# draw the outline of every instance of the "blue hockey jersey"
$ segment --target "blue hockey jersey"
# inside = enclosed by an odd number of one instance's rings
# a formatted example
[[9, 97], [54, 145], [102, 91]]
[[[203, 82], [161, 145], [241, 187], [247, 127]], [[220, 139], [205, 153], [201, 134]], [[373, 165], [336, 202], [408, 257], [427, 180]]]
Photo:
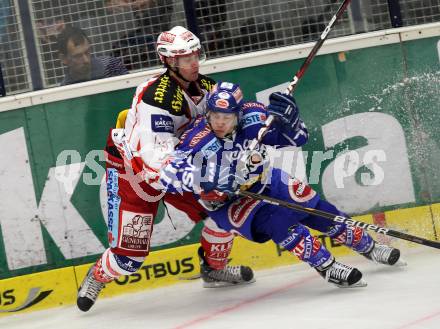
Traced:
[[301, 146], [307, 142], [308, 133], [305, 125], [301, 119], [298, 128], [294, 131], [275, 120], [256, 151], [262, 156], [263, 161], [257, 165], [251, 165], [242, 160], [247, 158], [246, 153], [252, 140], [256, 138], [265, 121], [268, 113], [263, 103], [255, 102], [245, 102], [242, 106], [236, 130], [229, 137], [221, 139], [216, 137], [205, 117], [199, 116], [182, 136], [169, 163], [162, 171], [161, 182], [169, 193], [187, 191], [200, 193], [199, 183], [203, 179], [214, 183], [226, 179], [235, 179], [238, 187], [245, 185], [249, 186], [260, 180], [269, 164], [267, 156], [266, 144], [274, 147]]

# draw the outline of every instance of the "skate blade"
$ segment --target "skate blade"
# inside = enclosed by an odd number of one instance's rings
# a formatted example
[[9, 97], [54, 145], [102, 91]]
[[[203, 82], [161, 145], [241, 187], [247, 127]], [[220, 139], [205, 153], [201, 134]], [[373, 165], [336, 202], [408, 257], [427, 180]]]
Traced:
[[[340, 288], [360, 288], [365, 287], [367, 286], [367, 282], [365, 280], [361, 279], [359, 281], [351, 285], [341, 285], [334, 283], [333, 284]], [[330, 283], [332, 283], [331, 281]]]
[[203, 282], [203, 287], [206, 288], [219, 288], [232, 286], [245, 285], [250, 284], [256, 282], [255, 278], [251, 279], [253, 280], [234, 283], [221, 281], [209, 282]]

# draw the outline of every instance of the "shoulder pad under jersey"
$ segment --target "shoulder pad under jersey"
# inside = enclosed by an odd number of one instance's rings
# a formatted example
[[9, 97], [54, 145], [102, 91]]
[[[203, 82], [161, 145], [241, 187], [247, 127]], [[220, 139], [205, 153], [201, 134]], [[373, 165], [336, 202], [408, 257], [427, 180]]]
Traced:
[[181, 137], [181, 140], [177, 147], [180, 150], [186, 151], [191, 150], [194, 155], [198, 152], [201, 152], [205, 158], [209, 158], [220, 150], [221, 146], [220, 142], [214, 133], [204, 117], [200, 116], [196, 120], [191, 128], [186, 131]]
[[267, 111], [263, 103], [256, 102], [245, 102], [242, 106], [242, 114], [240, 120], [240, 128], [245, 129], [254, 125], [259, 125], [263, 123], [267, 117]]
[[148, 88], [145, 92], [142, 97], [142, 101], [147, 104], [156, 107], [160, 108], [168, 112], [173, 115], [178, 116], [185, 115], [185, 109], [188, 105], [186, 100], [184, 96], [184, 92], [180, 85], [173, 79], [171, 77], [167, 71], [158, 77]]
[[253, 111], [266, 112], [266, 108], [264, 104], [256, 101], [245, 101], [247, 102], [243, 103], [242, 108], [243, 113]]

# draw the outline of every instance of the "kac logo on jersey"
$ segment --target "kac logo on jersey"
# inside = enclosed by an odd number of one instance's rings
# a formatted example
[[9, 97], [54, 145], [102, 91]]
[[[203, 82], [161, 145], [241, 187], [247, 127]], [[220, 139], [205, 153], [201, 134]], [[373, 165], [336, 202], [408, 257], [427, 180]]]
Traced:
[[154, 114], [151, 117], [151, 123], [152, 131], [159, 132], [166, 132], [173, 133], [174, 131], [174, 125], [173, 120], [169, 117], [164, 115], [160, 115]]

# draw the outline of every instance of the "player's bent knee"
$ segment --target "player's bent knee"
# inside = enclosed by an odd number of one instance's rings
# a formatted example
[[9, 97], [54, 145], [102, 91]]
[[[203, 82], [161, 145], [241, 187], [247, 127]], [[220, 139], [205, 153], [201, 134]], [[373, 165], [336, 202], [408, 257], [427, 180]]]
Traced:
[[232, 249], [233, 239], [234, 238], [233, 234], [219, 228], [212, 219], [208, 219], [204, 221], [205, 225], [202, 230], [201, 239], [201, 244], [204, 250], [205, 254], [205, 258], [209, 265], [211, 267], [215, 269], [223, 269], [227, 264], [230, 253]]
[[331, 254], [320, 242], [317, 238], [311, 235], [309, 231], [305, 226], [301, 225], [293, 225], [289, 230], [289, 234], [286, 239], [285, 239], [279, 243], [280, 246], [290, 251], [300, 259], [308, 263], [313, 267], [320, 266], [331, 258]]

